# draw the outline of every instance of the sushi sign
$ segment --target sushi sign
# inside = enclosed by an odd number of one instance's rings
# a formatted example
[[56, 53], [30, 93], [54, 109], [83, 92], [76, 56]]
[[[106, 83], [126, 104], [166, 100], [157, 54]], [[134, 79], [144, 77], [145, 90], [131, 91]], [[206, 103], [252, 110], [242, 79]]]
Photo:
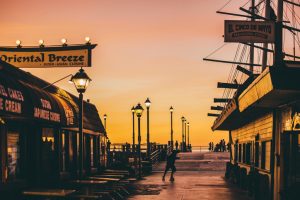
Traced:
[[275, 41], [275, 23], [271, 21], [249, 21], [229, 20], [225, 20], [225, 31], [224, 38], [225, 42], [243, 42], [264, 43], [274, 43]]

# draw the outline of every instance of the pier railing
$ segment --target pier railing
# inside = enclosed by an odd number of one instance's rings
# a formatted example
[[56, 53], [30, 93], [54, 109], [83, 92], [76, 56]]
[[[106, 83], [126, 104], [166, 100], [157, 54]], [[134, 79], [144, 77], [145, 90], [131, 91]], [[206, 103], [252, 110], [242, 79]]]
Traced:
[[195, 152], [209, 152], [209, 146], [192, 146], [192, 151]]
[[[106, 164], [110, 167], [119, 168], [124, 168], [129, 167], [134, 168], [134, 164], [135, 166], [137, 161], [138, 155], [138, 145], [134, 146], [128, 143], [115, 143], [110, 145], [111, 148], [106, 151], [108, 152], [107, 157], [108, 163]], [[156, 164], [160, 161], [161, 161], [165, 159], [168, 152], [171, 151], [171, 147], [166, 144], [151, 143], [150, 147], [151, 147], [150, 153], [151, 151], [151, 153], [148, 157], [147, 152], [147, 144], [141, 144], [141, 155], [143, 163]]]
[[151, 153], [150, 157], [151, 163], [152, 161], [152, 165], [156, 165], [157, 164], [161, 161], [165, 160], [166, 159], [166, 155], [170, 153], [172, 150], [171, 146], [163, 145], [162, 146], [158, 146], [158, 148], [154, 151]]

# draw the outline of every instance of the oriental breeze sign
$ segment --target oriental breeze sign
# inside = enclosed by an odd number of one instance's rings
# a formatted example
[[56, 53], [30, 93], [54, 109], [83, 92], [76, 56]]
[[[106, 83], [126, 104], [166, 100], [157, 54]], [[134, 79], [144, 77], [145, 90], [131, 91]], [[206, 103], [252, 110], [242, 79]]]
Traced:
[[1, 60], [10, 64], [16, 67], [23, 68], [40, 68], [63, 67], [91, 67], [91, 50], [97, 45], [79, 45], [81, 46], [52, 47], [34, 48], [20, 47], [8, 48], [4, 47], [0, 47], [0, 58]]

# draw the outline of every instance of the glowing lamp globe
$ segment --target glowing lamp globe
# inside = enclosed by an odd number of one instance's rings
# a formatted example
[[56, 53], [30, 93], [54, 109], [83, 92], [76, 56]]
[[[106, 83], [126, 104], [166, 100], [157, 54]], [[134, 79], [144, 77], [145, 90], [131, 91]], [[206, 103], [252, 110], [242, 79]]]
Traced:
[[151, 104], [151, 102], [149, 98], [147, 98], [145, 102], [146, 107], [149, 108]]
[[137, 116], [137, 117], [141, 117], [144, 109], [143, 108], [139, 102], [138, 104], [135, 108], [135, 112]]
[[88, 76], [84, 71], [83, 69], [80, 69], [79, 72], [78, 72], [73, 76], [72, 76], [71, 80], [75, 86], [77, 90], [79, 93], [83, 93], [85, 92], [87, 88], [89, 83], [91, 80]]
[[135, 109], [134, 105], [131, 109], [131, 112], [134, 113], [135, 113]]

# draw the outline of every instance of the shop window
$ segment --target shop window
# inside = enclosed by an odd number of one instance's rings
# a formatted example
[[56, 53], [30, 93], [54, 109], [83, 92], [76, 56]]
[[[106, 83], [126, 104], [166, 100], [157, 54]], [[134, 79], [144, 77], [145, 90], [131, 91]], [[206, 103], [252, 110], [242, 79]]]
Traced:
[[61, 134], [61, 171], [64, 171], [62, 172], [66, 171], [66, 134], [67, 133], [63, 132]]
[[42, 140], [44, 144], [49, 146], [52, 151], [54, 151], [55, 146], [54, 142], [55, 142], [54, 136], [54, 132], [53, 128], [42, 128]]
[[90, 138], [90, 159], [91, 165], [93, 168], [94, 164], [94, 138], [92, 135]]
[[271, 156], [271, 142], [269, 141], [267, 142], [266, 143], [266, 157], [265, 161], [266, 159], [265, 165], [265, 169], [270, 170], [270, 166]]
[[238, 161], [241, 162], [242, 160], [242, 144], [239, 144], [239, 148], [238, 157], [239, 158]]
[[236, 163], [238, 160], [238, 146], [237, 142], [234, 146], [234, 162]]
[[270, 170], [270, 165], [271, 149], [271, 141], [265, 141], [263, 142], [262, 143], [262, 147], [261, 168], [263, 169]]
[[18, 178], [19, 178], [20, 172], [20, 134], [17, 132], [8, 132], [7, 135], [7, 162], [8, 174], [7, 176], [8, 180], [14, 180]]
[[73, 134], [69, 132], [69, 138], [68, 136], [69, 144], [68, 152], [70, 164], [73, 162], [74, 151], [75, 147], [73, 141]]
[[247, 143], [246, 146], [245, 161], [246, 164], [251, 164], [251, 145], [252, 147], [251, 143]]
[[255, 167], [259, 167], [259, 142], [255, 142]]

